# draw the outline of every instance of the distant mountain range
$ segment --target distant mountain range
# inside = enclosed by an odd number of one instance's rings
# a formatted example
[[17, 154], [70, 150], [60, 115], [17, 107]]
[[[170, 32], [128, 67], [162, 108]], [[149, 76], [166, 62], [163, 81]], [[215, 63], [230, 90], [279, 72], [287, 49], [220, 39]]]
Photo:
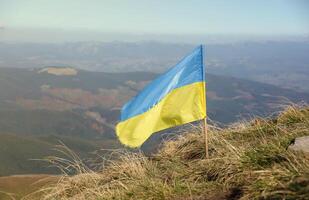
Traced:
[[[45, 68], [20, 69], [16, 68], [0, 68], [0, 175], [24, 173], [55, 173], [54, 169], [46, 168], [37, 161], [32, 161], [28, 159], [39, 158], [52, 154], [51, 147], [61, 141], [83, 156], [90, 152], [101, 148], [105, 149], [121, 147], [115, 136], [113, 128], [118, 119], [121, 106], [132, 97], [150, 81], [154, 79], [159, 74], [148, 72], [131, 72], [117, 73], [97, 72], [81, 70], [68, 67], [49, 67]], [[293, 102], [309, 102], [309, 94], [262, 83], [224, 76], [207, 74], [207, 92], [208, 114], [211, 119], [225, 124], [243, 119], [247, 119], [255, 115], [264, 116], [281, 109], [283, 105]], [[155, 144], [158, 138], [154, 138], [149, 144]], [[150, 146], [144, 146], [144, 150], [151, 150]]]
[[[191, 44], [173, 44], [154, 42], [75, 42], [73, 43], [50, 44], [30, 43], [0, 43], [0, 67], [10, 67], [29, 68], [47, 66], [71, 66], [87, 70], [107, 72], [121, 72], [138, 71], [161, 72], [173, 65], [196, 46]], [[206, 57], [205, 62], [209, 73], [221, 75], [232, 76], [276, 85], [280, 87], [290, 88], [296, 90], [309, 92], [309, 42], [307, 38], [303, 40], [278, 41], [243, 42], [220, 44], [210, 44], [206, 45]]]

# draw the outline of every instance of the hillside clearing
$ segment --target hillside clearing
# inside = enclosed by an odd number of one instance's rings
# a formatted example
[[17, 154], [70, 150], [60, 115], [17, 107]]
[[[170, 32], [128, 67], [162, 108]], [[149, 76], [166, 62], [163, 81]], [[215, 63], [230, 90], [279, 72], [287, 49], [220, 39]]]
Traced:
[[47, 73], [59, 76], [73, 76], [77, 75], [78, 71], [75, 69], [67, 67], [61, 67], [63, 68], [57, 67], [49, 67], [42, 69], [37, 72], [40, 73], [47, 72]]

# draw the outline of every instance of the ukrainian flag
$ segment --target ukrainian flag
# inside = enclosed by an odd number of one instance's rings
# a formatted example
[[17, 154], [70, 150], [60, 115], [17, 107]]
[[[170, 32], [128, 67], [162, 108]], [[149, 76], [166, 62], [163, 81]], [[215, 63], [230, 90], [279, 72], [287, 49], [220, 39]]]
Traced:
[[165, 73], [154, 80], [147, 86], [136, 96], [124, 105], [121, 111], [121, 119], [116, 128], [117, 135], [121, 143], [130, 147], [139, 147], [154, 133], [169, 128], [198, 120], [202, 119], [206, 117], [206, 96], [205, 73], [203, 61], [203, 47], [201, 45], [177, 64]]

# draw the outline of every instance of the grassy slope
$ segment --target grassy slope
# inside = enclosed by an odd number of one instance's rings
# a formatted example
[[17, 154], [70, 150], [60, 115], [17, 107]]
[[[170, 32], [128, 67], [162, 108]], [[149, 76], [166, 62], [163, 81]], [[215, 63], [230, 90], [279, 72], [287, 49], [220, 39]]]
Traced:
[[20, 136], [9, 134], [0, 134], [0, 176], [4, 176], [14, 174], [23, 174], [56, 173], [60, 172], [55, 168], [49, 167], [49, 164], [43, 161], [36, 159], [43, 159], [48, 156], [53, 155], [58, 155], [58, 153], [52, 149], [61, 141], [62, 142], [77, 153], [83, 158], [88, 158], [90, 152], [96, 151], [102, 147], [109, 148], [116, 148], [118, 144], [114, 141], [108, 140], [100, 140], [96, 141], [70, 137], [58, 136], [53, 135], [37, 137], [33, 136]]
[[258, 119], [246, 124], [239, 124], [229, 128], [221, 130], [214, 128], [210, 131], [210, 159], [205, 159], [203, 136], [198, 127], [176, 140], [165, 142], [160, 152], [150, 158], [138, 153], [123, 153], [118, 161], [111, 161], [109, 166], [98, 172], [92, 171], [86, 168], [78, 161], [71, 163], [71, 167], [77, 169], [78, 174], [74, 176], [65, 176], [56, 184], [43, 190], [42, 194], [45, 199], [168, 199], [308, 199], [309, 193], [309, 159], [304, 154], [287, 150], [288, 145], [298, 136], [309, 135], [309, 108], [296, 109], [291, 107], [274, 119], [270, 120]]
[[21, 137], [13, 135], [7, 134], [0, 134], [0, 163], [1, 161], [0, 170], [0, 176], [11, 174], [30, 173], [35, 170], [39, 173], [45, 173], [49, 171], [47, 168], [47, 164], [43, 162], [31, 160], [32, 159], [38, 159], [51, 154], [52, 145], [46, 142], [40, 141], [30, 137]]
[[85, 119], [82, 113], [75, 112], [69, 111], [62, 111], [34, 110], [0, 110], [0, 122], [1, 132], [7, 132], [16, 134], [21, 135], [46, 135], [55, 134], [65, 136], [71, 136], [83, 138], [88, 139], [103, 139], [101, 138], [108, 139], [113, 138], [113, 135], [109, 133], [103, 135], [99, 133], [95, 130], [90, 127], [94, 122], [94, 120]]
[[56, 182], [57, 181], [57, 177], [56, 176], [44, 175], [16, 175], [18, 176], [14, 176], [0, 177], [0, 199], [2, 200], [6, 200], [19, 199], [26, 195], [34, 192], [44, 185], [45, 185]]

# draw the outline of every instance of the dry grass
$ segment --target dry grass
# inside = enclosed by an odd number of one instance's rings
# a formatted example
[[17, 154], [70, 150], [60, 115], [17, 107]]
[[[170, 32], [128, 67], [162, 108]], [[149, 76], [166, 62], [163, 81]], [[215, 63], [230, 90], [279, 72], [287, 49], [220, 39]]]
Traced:
[[[199, 127], [192, 128], [190, 132], [178, 137], [176, 140], [166, 141], [159, 152], [151, 157], [147, 157], [140, 153], [121, 152], [117, 154], [118, 159], [114, 161], [108, 161], [108, 165], [99, 171], [93, 171], [85, 166], [77, 156], [63, 145], [61, 151], [73, 159], [50, 158], [51, 162], [61, 168], [64, 174], [57, 184], [43, 188], [35, 193], [41, 195], [41, 199], [49, 200], [54, 199], [64, 200], [73, 199], [148, 199], [243, 199], [309, 199], [309, 159], [302, 152], [294, 152], [287, 150], [288, 145], [298, 136], [309, 135], [309, 107], [289, 107], [275, 119], [256, 119], [248, 123], [236, 124], [229, 128], [221, 130], [214, 128], [210, 129], [210, 159], [205, 159], [203, 136]], [[71, 177], [72, 170], [77, 175]], [[30, 199], [34, 196], [29, 196], [24, 199]]]
[[44, 174], [40, 175], [28, 174], [30, 175], [20, 175], [8, 176], [0, 177], [0, 199], [3, 200], [12, 200], [19, 199], [28, 194], [30, 194], [37, 190], [43, 186], [51, 183], [55, 183], [57, 179], [57, 176], [45, 175]]

